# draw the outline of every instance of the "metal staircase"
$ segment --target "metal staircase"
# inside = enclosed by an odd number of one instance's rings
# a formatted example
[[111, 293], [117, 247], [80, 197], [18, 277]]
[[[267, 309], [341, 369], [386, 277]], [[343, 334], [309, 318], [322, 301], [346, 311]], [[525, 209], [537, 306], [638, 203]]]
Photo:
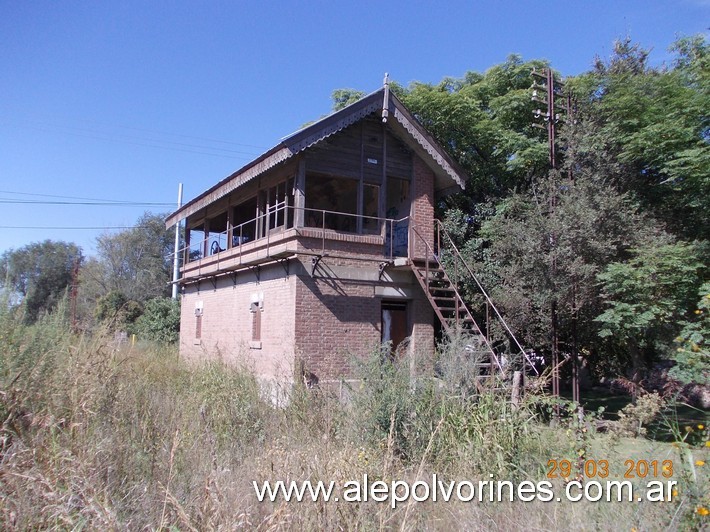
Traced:
[[[480, 383], [487, 381], [490, 385], [504, 378], [507, 370], [530, 370], [535, 374], [539, 374], [529, 356], [522, 347], [496, 307], [440, 222], [436, 219], [433, 247], [412, 222], [410, 225], [410, 251], [409, 264], [447, 334], [451, 337], [466, 335], [469, 341], [464, 349], [469, 356], [476, 357], [477, 371]], [[486, 316], [484, 328], [478, 324], [461, 294], [460, 288], [464, 283], [475, 288], [486, 303]], [[425, 257], [413, 256], [413, 249], [426, 250]], [[492, 332], [495, 327], [497, 339], [493, 341]], [[452, 270], [452, 277], [446, 270]]]

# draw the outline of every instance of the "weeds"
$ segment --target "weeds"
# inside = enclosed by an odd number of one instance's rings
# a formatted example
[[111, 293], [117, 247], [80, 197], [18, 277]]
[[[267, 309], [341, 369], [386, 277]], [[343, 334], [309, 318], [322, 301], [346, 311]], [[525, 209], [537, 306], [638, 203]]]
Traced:
[[[418, 481], [436, 474], [444, 480], [487, 480], [489, 476], [514, 481], [544, 479], [548, 459], [563, 457], [570, 443], [539, 420], [539, 399], [530, 396], [515, 407], [503, 392], [483, 391], [476, 383], [479, 370], [468, 367], [462, 377], [467, 392], [443, 379], [420, 377], [413, 381], [408, 360], [394, 360], [378, 352], [358, 364], [359, 379], [351, 386], [349, 403], [343, 404], [326, 390], [294, 388], [288, 406], [274, 407], [263, 387], [249, 371], [213, 363], [192, 368], [180, 360], [174, 350], [149, 346], [114, 346], [110, 334], [74, 336], [59, 311], [30, 326], [0, 305], [0, 525], [4, 529], [82, 528], [99, 529], [164, 529], [199, 530], [222, 528], [284, 529], [289, 528], [320, 529], [525, 528], [558, 529], [613, 528], [622, 512], [641, 528], [657, 528], [658, 523], [702, 524], [707, 485], [706, 447], [698, 447], [707, 429], [678, 432], [684, 458], [680, 502], [667, 507], [656, 505], [639, 515], [632, 505], [610, 507], [597, 504], [450, 503], [408, 502], [395, 509], [375, 502], [257, 502], [251, 481], [288, 480], [334, 481], [339, 485], [354, 479]], [[585, 435], [584, 448], [595, 446], [594, 435]]]

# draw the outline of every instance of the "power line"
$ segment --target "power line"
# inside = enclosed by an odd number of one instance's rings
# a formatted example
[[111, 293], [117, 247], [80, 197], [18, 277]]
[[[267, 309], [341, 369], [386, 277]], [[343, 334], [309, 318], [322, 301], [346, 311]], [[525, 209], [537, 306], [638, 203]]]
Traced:
[[81, 200], [88, 201], [109, 202], [122, 203], [130, 203], [125, 200], [118, 200], [98, 198], [92, 198], [72, 196], [60, 195], [37, 193], [33, 193], [17, 191], [0, 190], [0, 194], [8, 194], [28, 196], [33, 196], [54, 198], [67, 199]]
[[49, 124], [32, 125], [26, 122], [25, 127], [44, 132], [56, 132], [79, 137], [140, 146], [154, 148], [234, 159], [245, 159], [257, 157], [257, 153], [207, 145], [165, 140], [155, 138], [134, 136], [71, 126], [56, 126]]
[[105, 202], [54, 201], [32, 200], [12, 200], [0, 198], [0, 204], [20, 204], [43, 205], [64, 205], [99, 206], [116, 206], [120, 207], [149, 206], [167, 206], [174, 205], [171, 203], [132, 202], [124, 202], [120, 203], [111, 201]]
[[[173, 133], [128, 126], [118, 125], [114, 127], [125, 129], [139, 131], [162, 135], [171, 135], [177, 137], [192, 139], [202, 141], [211, 142], [253, 148], [260, 150], [267, 150], [268, 147], [223, 140], [218, 139]], [[94, 122], [98, 125], [105, 125], [98, 122]]]
[[[212, 142], [222, 144], [252, 148], [259, 150], [267, 150], [269, 147], [218, 139], [210, 137], [203, 137], [143, 128], [118, 124], [109, 124], [95, 120], [79, 119], [76, 121], [94, 125], [100, 128], [115, 128], [134, 131], [138, 131], [150, 134], [189, 139], [205, 142]], [[86, 131], [101, 132], [101, 131], [73, 126], [66, 126], [59, 124], [41, 120], [24, 120], [15, 120], [15, 122], [56, 128], [76, 129]], [[158, 140], [160, 143], [160, 139], [149, 139], [152, 140]]]
[[120, 229], [149, 228], [149, 226], [131, 225], [133, 226], [6, 226], [2, 225], [0, 229], [17, 229], [40, 230], [99, 230]]

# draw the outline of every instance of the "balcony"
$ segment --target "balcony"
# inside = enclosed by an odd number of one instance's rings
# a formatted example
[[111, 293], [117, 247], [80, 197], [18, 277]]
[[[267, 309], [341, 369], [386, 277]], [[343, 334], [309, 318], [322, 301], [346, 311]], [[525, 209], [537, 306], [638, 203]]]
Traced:
[[182, 264], [181, 273], [183, 279], [212, 276], [287, 258], [297, 254], [319, 256], [342, 254], [367, 260], [380, 261], [409, 256], [409, 246], [410, 218], [406, 217], [399, 220], [317, 209], [299, 208], [282, 204], [259, 216], [238, 225], [232, 226], [221, 232], [211, 232], [203, 238], [189, 241], [179, 252]]

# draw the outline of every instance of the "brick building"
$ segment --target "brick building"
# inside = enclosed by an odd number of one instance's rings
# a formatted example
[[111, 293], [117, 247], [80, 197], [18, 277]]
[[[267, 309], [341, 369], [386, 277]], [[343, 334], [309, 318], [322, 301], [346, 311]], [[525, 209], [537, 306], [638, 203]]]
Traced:
[[466, 176], [385, 85], [382, 89], [296, 133], [171, 214], [166, 221], [168, 228], [184, 220], [186, 243], [180, 281], [182, 304], [180, 351], [185, 358], [220, 357], [226, 361], [246, 364], [262, 377], [288, 380], [303, 377], [310, 381], [333, 382], [348, 376], [351, 357], [366, 355], [384, 341], [390, 341], [394, 352], [408, 351], [412, 357], [431, 357], [434, 349], [434, 321], [443, 316], [423, 284], [423, 272], [435, 255], [434, 204], [441, 195], [463, 189]]

